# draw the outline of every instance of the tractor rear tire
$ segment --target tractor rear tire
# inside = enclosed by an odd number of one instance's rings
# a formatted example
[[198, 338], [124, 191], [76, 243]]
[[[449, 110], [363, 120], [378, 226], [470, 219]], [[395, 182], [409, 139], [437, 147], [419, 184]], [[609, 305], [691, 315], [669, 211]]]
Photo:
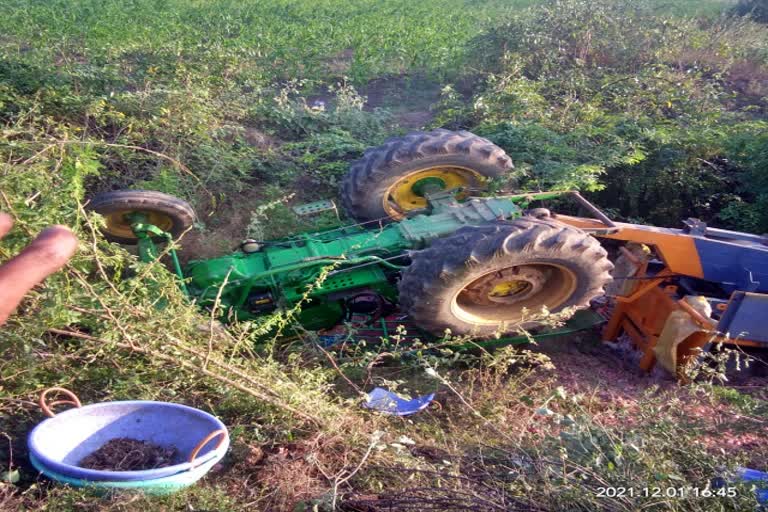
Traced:
[[[155, 191], [139, 190], [123, 190], [97, 194], [85, 207], [102, 215], [105, 219], [105, 226], [102, 231], [106, 239], [122, 244], [131, 245], [138, 243], [138, 239], [133, 233], [130, 222], [125, 216], [131, 213], [142, 213], [146, 215], [152, 224], [169, 233], [176, 238], [192, 227], [196, 219], [195, 212], [189, 203], [171, 195]], [[155, 237], [154, 240], [162, 240]]]
[[383, 145], [366, 150], [363, 157], [353, 163], [341, 184], [341, 202], [346, 213], [359, 222], [402, 220], [412, 210], [426, 208], [426, 201], [415, 185], [427, 178], [442, 181], [445, 188], [463, 188], [474, 189], [483, 187], [488, 179], [501, 177], [513, 168], [512, 161], [503, 150], [488, 140], [466, 131], [453, 131], [438, 129], [430, 132], [413, 132], [403, 137], [389, 139]]
[[399, 289], [401, 307], [418, 326], [436, 335], [443, 335], [447, 328], [454, 334], [470, 334], [482, 337], [515, 332], [541, 325], [541, 309], [554, 313], [573, 307], [577, 309], [587, 307], [590, 301], [604, 293], [604, 288], [611, 280], [612, 265], [605, 250], [596, 239], [580, 230], [551, 220], [523, 217], [510, 222], [501, 222], [485, 226], [470, 226], [459, 229], [453, 235], [434, 241], [430, 247], [413, 255], [411, 265], [403, 271]]

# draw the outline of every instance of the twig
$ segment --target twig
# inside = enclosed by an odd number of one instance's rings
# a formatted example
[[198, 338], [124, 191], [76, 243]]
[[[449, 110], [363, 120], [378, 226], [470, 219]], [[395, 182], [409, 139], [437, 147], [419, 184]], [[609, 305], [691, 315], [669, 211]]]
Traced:
[[489, 420], [486, 418], [464, 398], [464, 396], [449, 383], [446, 379], [435, 372], [434, 374], [440, 381], [444, 385], [457, 396], [460, 401], [477, 417], [483, 420], [483, 422], [498, 434], [509, 441], [514, 443], [516, 441], [505, 433]]
[[719, 173], [720, 170], [715, 164], [711, 162], [701, 158], [697, 158], [695, 159], [707, 165], [716, 171], [718, 171]]
[[[29, 163], [54, 147], [58, 147], [62, 148], [66, 145], [98, 146], [116, 148], [127, 149], [146, 153], [170, 162], [178, 169], [192, 177], [201, 186], [203, 191], [211, 198], [215, 196], [203, 185], [203, 181], [183, 163], [177, 159], [160, 152], [139, 146], [126, 144], [109, 143], [96, 140], [57, 140], [53, 143], [50, 143], [37, 153], [23, 162], [22, 165]], [[20, 141], [16, 144], [34, 145], [43, 143], [36, 141]]]
[[12, 439], [10, 435], [3, 431], [4, 432], [0, 432], [8, 441], [8, 472], [12, 471], [13, 467], [13, 448]]
[[207, 368], [213, 349], [214, 327], [215, 318], [220, 305], [222, 292], [228, 283], [229, 279], [234, 267], [230, 267], [223, 281], [219, 287], [213, 306], [211, 309], [209, 325], [209, 329], [208, 350], [203, 364], [203, 368]]
[[24, 201], [27, 207], [31, 207], [32, 203], [40, 196], [42, 192], [38, 190], [31, 196]]
[[170, 162], [179, 169], [191, 176], [199, 183], [202, 184], [202, 180], [189, 169], [188, 167], [178, 160], [163, 153], [145, 148], [140, 146], [92, 141], [66, 140], [64, 141], [57, 141], [57, 144], [61, 146], [68, 145], [89, 145], [128, 149], [147, 153]]
[[314, 344], [326, 357], [337, 372], [356, 392], [362, 396], [366, 395], [362, 390], [362, 389], [349, 379], [341, 370], [336, 362], [334, 357], [327, 351], [321, 346], [315, 342]]
[[356, 467], [345, 477], [342, 480], [334, 480], [332, 504], [331, 510], [336, 510], [336, 504], [338, 497], [338, 488], [359, 472], [369, 457], [373, 449], [378, 443], [383, 433], [374, 433], [372, 440], [362, 458]]
[[[288, 405], [284, 404], [273, 398], [256, 391], [229, 378], [193, 364], [187, 361], [179, 359], [167, 354], [142, 347], [125, 343], [115, 342], [117, 347], [139, 353], [145, 354], [172, 364], [181, 366], [213, 378], [265, 402], [284, 410], [300, 418], [320, 426], [322, 423], [319, 419], [309, 414], [299, 411]], [[109, 344], [109, 341], [77, 331], [51, 328], [47, 332], [61, 335], [70, 336], [102, 344]]]
[[[8, 197], [3, 190], [0, 189], [0, 197], [2, 197], [10, 213], [14, 218], [17, 224], [20, 218], [13, 207], [13, 206]], [[21, 228], [30, 236], [34, 235], [24, 224], [21, 224]]]
[[[258, 382], [240, 370], [228, 364], [211, 358], [212, 363], [220, 368], [237, 376], [247, 381], [251, 384], [263, 390], [263, 392], [270, 393], [277, 395], [274, 390]], [[184, 343], [170, 335], [165, 335], [168, 339], [174, 342], [174, 346], [195, 356], [200, 357], [199, 353], [193, 349], [185, 345]]]
[[83, 286], [87, 288], [91, 295], [93, 297], [97, 300], [116, 327], [121, 332], [123, 336], [129, 343], [132, 347], [134, 345], [132, 337], [128, 335], [128, 333], [112, 311], [101, 297], [88, 282], [86, 278], [69, 263], [66, 266], [67, 270], [73, 273]]
[[93, 251], [95, 263], [102, 278], [115, 293], [118, 297], [122, 295], [117, 289], [107, 275], [100, 260], [97, 244], [98, 244], [98, 240], [95, 229], [88, 217], [87, 213], [79, 201], [77, 202], [79, 214], [80, 213], [89, 229], [91, 241], [91, 247]]
[[30, 163], [37, 158], [51, 149], [58, 146], [56, 145], [58, 144], [49, 144], [41, 150], [36, 153], [19, 164], [21, 165], [25, 165]]

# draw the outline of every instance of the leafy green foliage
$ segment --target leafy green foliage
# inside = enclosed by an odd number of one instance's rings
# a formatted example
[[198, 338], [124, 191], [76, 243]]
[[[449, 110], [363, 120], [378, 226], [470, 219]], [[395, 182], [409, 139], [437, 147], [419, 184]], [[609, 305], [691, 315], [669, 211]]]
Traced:
[[720, 211], [719, 216], [726, 222], [732, 225], [740, 225], [753, 232], [765, 232], [768, 221], [768, 158], [768, 123], [763, 122], [754, 124], [747, 129], [736, 134], [727, 141], [728, 155], [737, 163], [740, 174], [738, 181], [740, 194], [748, 200], [739, 199], [727, 205]]
[[[630, 413], [620, 419], [637, 431], [597, 426], [586, 408], [534, 369], [547, 366], [531, 352], [510, 349], [480, 356], [452, 350], [441, 343], [407, 361], [396, 332], [379, 347], [357, 346], [358, 360], [339, 363], [344, 375], [363, 389], [374, 383], [421, 393], [423, 365], [440, 371], [445, 411], [428, 411], [408, 422], [358, 414], [359, 400], [306, 332], [292, 331], [290, 318], [280, 314], [224, 328], [181, 296], [174, 277], [160, 264], [143, 265], [127, 250], [105, 242], [98, 233], [100, 219], [81, 208], [94, 192], [129, 187], [158, 189], [193, 201], [204, 224], [221, 229], [219, 244], [226, 251], [243, 235], [270, 238], [300, 229], [289, 203], [332, 197], [349, 160], [398, 131], [394, 114], [408, 108], [422, 81], [445, 83], [434, 125], [472, 129], [502, 144], [516, 160], [525, 189], [579, 187], [625, 217], [672, 224], [688, 213], [756, 232], [766, 231], [768, 203], [764, 76], [768, 53], [765, 27], [747, 19], [718, 18], [721, 1], [439, 0], [422, 1], [144, 0], [8, 0], [0, 22], [0, 208], [16, 216], [16, 228], [0, 243], [0, 261], [16, 253], [38, 232], [53, 222], [73, 226], [81, 240], [80, 250], [68, 267], [31, 293], [0, 335], [0, 417], [10, 450], [0, 450], [0, 508], [62, 510], [290, 509], [333, 488], [332, 499], [318, 500], [316, 509], [331, 508], [339, 493], [352, 489], [379, 494], [398, 475], [365, 465], [408, 461], [404, 480], [423, 478], [425, 463], [404, 451], [401, 437], [462, 450], [480, 440], [498, 445], [504, 457], [470, 467], [490, 476], [489, 484], [558, 508], [589, 500], [591, 508], [615, 509], [615, 502], [594, 499], [595, 481], [645, 485], [657, 476], [703, 482], [723, 460], [693, 444], [697, 426], [681, 426], [660, 411], [675, 400], [645, 400], [640, 427]], [[32, 400], [41, 389], [58, 384], [74, 388], [86, 402], [143, 398], [183, 402], [210, 410], [230, 425], [234, 445], [222, 471], [186, 493], [164, 498], [119, 496], [106, 499], [40, 481], [25, 461], [25, 434], [41, 419]], [[400, 83], [391, 78], [414, 82], [388, 110], [370, 108], [359, 91], [371, 90], [369, 81]], [[434, 490], [447, 489], [455, 468], [440, 458], [423, 484]], [[722, 398], [752, 415], [763, 414], [763, 402], [725, 393]], [[259, 344], [276, 325], [284, 328], [285, 344]], [[563, 431], [539, 435], [539, 412]], [[533, 453], [544, 463], [509, 473]], [[339, 221], [333, 214], [310, 221], [316, 229]], [[190, 253], [211, 251], [213, 232]], [[383, 438], [378, 428], [386, 428], [391, 444], [368, 443]], [[692, 20], [668, 13], [710, 16]]]
[[768, 4], [763, 0], [739, 0], [739, 2], [732, 8], [731, 13], [740, 16], [749, 16], [759, 22], [768, 23]]
[[758, 114], [768, 108], [760, 76], [768, 72], [767, 29], [747, 20], [721, 19], [706, 21], [660, 16], [651, 2], [551, 0], [516, 16], [475, 40], [473, 60], [491, 73], [469, 106], [462, 110], [448, 88], [441, 106], [447, 116], [438, 119], [480, 131], [505, 148], [529, 172], [524, 185], [533, 188], [578, 188], [596, 192], [595, 201], [629, 219], [674, 226], [690, 215], [728, 227], [759, 232], [768, 230], [762, 213], [766, 188], [764, 182], [764, 123]]

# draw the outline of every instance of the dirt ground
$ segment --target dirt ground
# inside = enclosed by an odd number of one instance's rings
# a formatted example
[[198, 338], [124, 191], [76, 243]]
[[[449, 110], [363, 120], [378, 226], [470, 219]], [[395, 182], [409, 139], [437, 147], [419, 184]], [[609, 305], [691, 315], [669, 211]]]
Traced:
[[[257, 188], [245, 190], [236, 196], [229, 197], [213, 211], [200, 219], [204, 229], [194, 229], [184, 235], [181, 241], [180, 258], [184, 264], [193, 259], [202, 259], [218, 257], [232, 252], [247, 235], [247, 227], [251, 221], [252, 213], [256, 206], [263, 201], [262, 191]], [[205, 215], [200, 211], [197, 215]]]
[[393, 113], [396, 121], [401, 127], [411, 130], [422, 129], [434, 119], [433, 105], [440, 99], [441, 89], [439, 84], [422, 77], [404, 76], [373, 80], [360, 92], [367, 97], [366, 108], [370, 110], [383, 107]]
[[[625, 350], [617, 350], [588, 335], [570, 341], [556, 340], [541, 343], [539, 351], [549, 356], [557, 368], [557, 381], [571, 394], [581, 393], [593, 400], [601, 411], [595, 414], [594, 421], [607, 427], [632, 427], [632, 416], [625, 413], [638, 410], [641, 402], [648, 399], [649, 395], [666, 397], [665, 404], [678, 404], [681, 419], [701, 427], [707, 433], [698, 441], [710, 451], [731, 454], [747, 453], [752, 467], [763, 468], [768, 456], [768, 423], [763, 419], [751, 417], [735, 405], [712, 399], [708, 395], [692, 393], [689, 387], [678, 384], [669, 374], [658, 368], [648, 374], [637, 367], [637, 355]], [[768, 399], [768, 377], [732, 375], [729, 382], [722, 385], [762, 400]]]

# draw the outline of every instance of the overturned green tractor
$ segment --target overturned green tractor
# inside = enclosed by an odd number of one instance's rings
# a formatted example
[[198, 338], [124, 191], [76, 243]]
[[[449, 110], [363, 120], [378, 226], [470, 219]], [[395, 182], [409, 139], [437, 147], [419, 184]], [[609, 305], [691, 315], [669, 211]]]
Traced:
[[[384, 145], [367, 150], [362, 159], [353, 163], [341, 186], [341, 205], [356, 223], [322, 232], [305, 233], [279, 240], [244, 242], [237, 253], [217, 258], [193, 261], [182, 271], [172, 250], [175, 269], [191, 299], [204, 307], [220, 306], [223, 318], [234, 320], [251, 319], [278, 309], [287, 310], [301, 302], [296, 319], [308, 329], [330, 327], [351, 313], [398, 302], [402, 311], [419, 327], [440, 336], [448, 328], [454, 333], [482, 336], [512, 332], [531, 324], [538, 312], [585, 308], [592, 299], [603, 294], [613, 267], [600, 243], [587, 230], [567, 225], [543, 208], [527, 210], [533, 200], [555, 198], [569, 192], [558, 192], [484, 197], [480, 194], [490, 181], [503, 176], [514, 166], [504, 151], [489, 141], [468, 132], [438, 130], [389, 139]], [[155, 242], [173, 239], [191, 227], [196, 216], [186, 202], [159, 192], [134, 190], [104, 193], [94, 198], [88, 206], [105, 217], [105, 236], [117, 242], [138, 244], [141, 260], [152, 261], [158, 254]], [[577, 194], [573, 194], [585, 207], [603, 217]]]

